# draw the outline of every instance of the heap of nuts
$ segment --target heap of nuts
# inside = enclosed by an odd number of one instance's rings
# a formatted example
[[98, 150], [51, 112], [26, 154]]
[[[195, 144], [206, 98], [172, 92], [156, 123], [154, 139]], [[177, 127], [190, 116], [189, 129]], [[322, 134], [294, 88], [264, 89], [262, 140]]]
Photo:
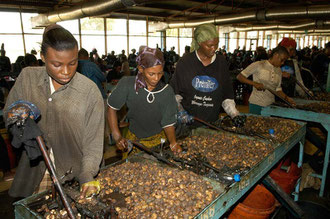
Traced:
[[321, 101], [330, 101], [330, 93], [318, 92], [314, 92], [314, 94], [313, 98], [308, 98], [311, 99]]
[[317, 102], [315, 103], [311, 103], [302, 105], [298, 105], [297, 108], [304, 110], [312, 111], [314, 112], [321, 113], [330, 114], [330, 103], [328, 102]]
[[[219, 195], [212, 187], [210, 183], [194, 173], [185, 170], [181, 170], [163, 166], [157, 163], [147, 161], [143, 163], [139, 162], [129, 162], [107, 168], [99, 174], [98, 179], [101, 185], [101, 190], [99, 196], [101, 200], [106, 201], [106, 197], [112, 193], [120, 192], [125, 200], [125, 205], [114, 207], [118, 213], [119, 218], [191, 218], [197, 214]], [[115, 204], [121, 200], [112, 199], [111, 202]]]
[[185, 159], [191, 159], [191, 157], [195, 157], [200, 155], [205, 156], [207, 160], [212, 166], [220, 169], [226, 166], [233, 169], [239, 169], [243, 170], [247, 168], [255, 165], [259, 162], [270, 153], [273, 149], [271, 145], [267, 143], [260, 141], [249, 139], [244, 139], [234, 135], [227, 135], [229, 134], [224, 132], [220, 132], [212, 135], [196, 135], [188, 137], [180, 141], [180, 145], [184, 145], [188, 148], [187, 153], [183, 154], [179, 154], [179, 156]]
[[274, 129], [274, 136], [271, 136], [278, 142], [282, 143], [292, 136], [292, 135], [300, 129], [301, 125], [300, 125], [296, 122], [292, 120], [279, 118], [268, 117], [248, 116], [244, 127], [244, 131], [248, 132], [257, 133], [267, 138], [271, 137], [270, 136], [269, 133], [269, 129]]

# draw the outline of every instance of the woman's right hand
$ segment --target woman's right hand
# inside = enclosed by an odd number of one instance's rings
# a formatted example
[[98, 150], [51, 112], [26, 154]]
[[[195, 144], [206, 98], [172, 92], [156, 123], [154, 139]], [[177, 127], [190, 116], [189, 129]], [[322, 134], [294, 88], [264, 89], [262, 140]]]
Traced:
[[116, 143], [116, 147], [120, 150], [123, 151], [127, 151], [128, 149], [128, 143], [126, 139], [122, 137], [120, 137], [117, 141], [115, 138]]
[[265, 91], [265, 88], [263, 84], [261, 83], [255, 82], [253, 86], [258, 90], [261, 91]]

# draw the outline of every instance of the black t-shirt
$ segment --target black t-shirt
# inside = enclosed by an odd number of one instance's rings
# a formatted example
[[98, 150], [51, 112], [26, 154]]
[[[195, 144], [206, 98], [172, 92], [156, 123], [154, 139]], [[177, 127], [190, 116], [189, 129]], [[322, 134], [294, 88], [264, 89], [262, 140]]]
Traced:
[[[288, 78], [282, 77], [282, 84], [281, 84], [283, 92], [287, 95], [292, 97], [294, 96], [295, 86], [295, 81], [292, 77]], [[295, 70], [293, 60], [289, 59], [285, 61], [285, 62], [281, 67], [282, 72], [285, 72], [290, 73], [291, 76], [295, 77]]]
[[174, 90], [175, 94], [181, 95], [183, 99], [181, 103], [184, 108], [189, 114], [209, 122], [216, 121], [219, 117], [222, 102], [226, 99], [234, 99], [234, 95], [232, 83], [230, 77], [226, 60], [222, 55], [216, 55], [214, 62], [207, 66], [204, 66], [200, 60], [196, 57], [196, 51], [181, 58], [177, 64], [175, 71], [170, 83]]
[[311, 65], [311, 70], [312, 72], [322, 84], [326, 84], [328, 71], [330, 60], [330, 59], [325, 53], [321, 53], [316, 56]]

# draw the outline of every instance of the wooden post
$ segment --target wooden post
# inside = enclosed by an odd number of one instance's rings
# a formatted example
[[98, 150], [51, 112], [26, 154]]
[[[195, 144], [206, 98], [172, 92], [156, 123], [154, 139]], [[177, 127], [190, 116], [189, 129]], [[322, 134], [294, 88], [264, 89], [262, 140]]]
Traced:
[[105, 17], [104, 20], [104, 33], [105, 47], [105, 54], [106, 56], [108, 52], [107, 51], [107, 21]]
[[20, 11], [19, 13], [20, 15], [20, 21], [21, 25], [22, 37], [23, 43], [24, 55], [26, 55], [26, 51], [25, 36], [23, 24], [22, 17], [21, 6], [19, 7]]
[[79, 18], [78, 21], [78, 29], [79, 35], [80, 49], [82, 48], [82, 42], [81, 29], [81, 22]]
[[126, 24], [127, 22], [127, 49], [126, 54], [127, 52], [127, 58], [129, 54], [129, 14], [127, 14], [127, 19]]
[[147, 46], [149, 46], [148, 42], [149, 44], [148, 40], [149, 36], [148, 38], [149, 32], [149, 25], [148, 16], [146, 16], [146, 42]]

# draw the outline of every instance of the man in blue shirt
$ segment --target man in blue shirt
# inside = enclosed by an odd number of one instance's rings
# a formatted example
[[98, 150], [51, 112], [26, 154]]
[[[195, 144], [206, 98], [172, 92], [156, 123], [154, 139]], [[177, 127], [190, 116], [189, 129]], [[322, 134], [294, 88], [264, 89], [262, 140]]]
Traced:
[[98, 87], [103, 97], [104, 100], [105, 98], [106, 100], [107, 96], [102, 86], [102, 82], [104, 82], [106, 81], [106, 77], [105, 76], [102, 72], [100, 68], [93, 62], [90, 61], [88, 52], [84, 49], [83, 48], [79, 50], [78, 55], [78, 64], [77, 71], [84, 75], [93, 81]]

